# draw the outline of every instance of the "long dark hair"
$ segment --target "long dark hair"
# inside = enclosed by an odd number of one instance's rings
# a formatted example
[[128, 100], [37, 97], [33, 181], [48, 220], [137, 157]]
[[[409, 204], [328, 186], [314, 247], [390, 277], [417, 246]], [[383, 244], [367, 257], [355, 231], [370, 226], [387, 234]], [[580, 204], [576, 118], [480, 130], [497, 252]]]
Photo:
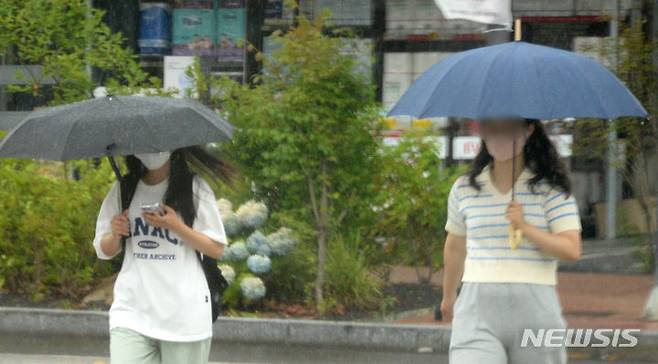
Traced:
[[[172, 150], [170, 158], [170, 170], [169, 183], [164, 199], [165, 204], [171, 207], [182, 215], [186, 224], [190, 227], [196, 216], [192, 185], [196, 170], [209, 177], [213, 183], [217, 179], [221, 180], [229, 185], [233, 184], [235, 173], [234, 167], [228, 162], [212, 155], [199, 146], [193, 146]], [[125, 163], [129, 172], [123, 178], [130, 196], [124, 196], [129, 202], [132, 198], [138, 181], [147, 174], [148, 170], [139, 159], [133, 155], [125, 156]]]
[[[535, 188], [538, 183], [543, 180], [553, 187], [560, 189], [568, 195], [571, 193], [571, 188], [564, 164], [560, 159], [557, 151], [553, 144], [548, 137], [542, 123], [537, 119], [525, 119], [526, 127], [534, 124], [534, 132], [529, 136], [523, 149], [524, 161], [524, 165], [535, 175], [528, 182], [531, 191], [535, 194]], [[493, 162], [493, 158], [489, 153], [484, 142], [483, 142], [477, 155], [473, 161], [470, 169], [467, 173], [469, 180], [469, 185], [480, 191], [481, 187], [476, 180], [477, 176], [482, 172], [483, 168]]]

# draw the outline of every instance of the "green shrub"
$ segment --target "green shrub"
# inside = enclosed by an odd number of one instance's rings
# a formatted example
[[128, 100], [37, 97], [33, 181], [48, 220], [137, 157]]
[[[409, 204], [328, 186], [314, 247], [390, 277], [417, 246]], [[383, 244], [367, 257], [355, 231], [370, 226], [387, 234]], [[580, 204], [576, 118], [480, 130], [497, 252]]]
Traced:
[[312, 242], [305, 241], [299, 244], [290, 254], [273, 261], [272, 271], [266, 278], [266, 284], [269, 291], [267, 296], [279, 302], [284, 302], [289, 304], [296, 303], [307, 303], [312, 299], [313, 287], [316, 269], [315, 252], [311, 247]]
[[[112, 174], [108, 166], [102, 164], [96, 169], [91, 161], [64, 164], [51, 162], [43, 163], [28, 161], [0, 160], [0, 208], [2, 212], [0, 220], [0, 273], [5, 289], [12, 293], [28, 295], [34, 300], [42, 300], [49, 297], [55, 297], [66, 300], [78, 301], [88, 288], [94, 277], [107, 275], [112, 267], [108, 265], [99, 265], [92, 244], [98, 210], [112, 180]], [[71, 166], [77, 167], [82, 177], [79, 181], [66, 179], [65, 174]]]
[[335, 239], [331, 242], [327, 258], [327, 273], [325, 285], [328, 303], [338, 304], [348, 307], [356, 307], [364, 309], [377, 309], [383, 296], [382, 292], [383, 280], [372, 272], [368, 260], [368, 250], [364, 248], [359, 232], [355, 231], [344, 236], [339, 234], [334, 235]]
[[442, 260], [442, 249], [446, 234], [444, 228], [446, 222], [448, 193], [457, 176], [462, 172], [462, 168], [440, 168], [442, 162], [439, 156], [439, 146], [431, 133], [424, 131], [407, 133], [395, 147], [386, 147], [383, 152], [384, 166], [379, 177], [380, 192], [376, 199], [374, 209], [379, 218], [373, 233], [384, 240], [385, 251], [389, 252], [390, 263], [430, 268], [428, 275], [421, 275], [417, 269], [420, 281], [430, 282], [432, 271], [439, 268]]

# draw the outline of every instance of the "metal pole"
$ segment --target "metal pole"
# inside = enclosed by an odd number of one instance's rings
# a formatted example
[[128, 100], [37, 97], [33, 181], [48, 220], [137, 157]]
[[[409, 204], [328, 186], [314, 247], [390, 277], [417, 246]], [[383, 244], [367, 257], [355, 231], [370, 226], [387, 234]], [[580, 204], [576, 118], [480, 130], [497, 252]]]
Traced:
[[[614, 239], [616, 235], [616, 218], [617, 196], [617, 170], [615, 165], [617, 137], [616, 127], [613, 126], [611, 130], [609, 131], [607, 140], [608, 142], [607, 161], [608, 159], [607, 175], [606, 179], [607, 183], [606, 187], [607, 201], [606, 207], [607, 211], [606, 220], [606, 239]], [[614, 120], [609, 120], [610, 124], [614, 123]]]
[[[656, 235], [654, 239], [654, 270], [653, 268], [654, 276], [654, 285], [658, 286], [658, 189], [656, 192]], [[653, 9], [651, 9], [652, 26], [651, 27], [651, 39], [654, 43], [654, 46], [658, 40], [658, 0], [654, 0], [653, 5]], [[655, 114], [658, 110], [658, 91], [654, 96], [652, 101], [653, 105], [651, 112]], [[653, 64], [655, 69], [658, 69], [658, 48], [654, 47], [653, 50]], [[656, 119], [657, 115], [651, 115], [650, 123], [658, 123]]]
[[[654, 283], [644, 309], [644, 319], [649, 320], [658, 320], [658, 230], [657, 228], [654, 242]], [[654, 42], [658, 41], [658, 0], [655, 0], [651, 6], [652, 18], [651, 29], [652, 27], [652, 32], [650, 39]], [[650, 119], [646, 121], [653, 123], [656, 123], [656, 110], [658, 110], [658, 95], [654, 95], [653, 99], [650, 102]], [[653, 51], [653, 60], [654, 68], [658, 66], [658, 49], [654, 48]], [[658, 210], [657, 212], [657, 220], [658, 218]], [[657, 226], [658, 228], [658, 219], [657, 221]]]
[[[606, 194], [606, 239], [614, 239], [616, 236], [616, 223], [617, 219], [616, 215], [617, 201], [617, 170], [615, 165], [616, 159], [617, 133], [616, 128], [614, 125], [609, 131], [607, 140], [608, 144], [607, 159], [608, 163], [606, 181], [607, 185]], [[610, 24], [610, 35], [613, 39], [614, 43], [613, 60], [614, 69], [617, 70], [618, 59], [619, 55], [619, 0], [614, 0], [615, 8], [613, 12], [613, 17]], [[614, 120], [610, 120], [610, 124], [613, 124]]]

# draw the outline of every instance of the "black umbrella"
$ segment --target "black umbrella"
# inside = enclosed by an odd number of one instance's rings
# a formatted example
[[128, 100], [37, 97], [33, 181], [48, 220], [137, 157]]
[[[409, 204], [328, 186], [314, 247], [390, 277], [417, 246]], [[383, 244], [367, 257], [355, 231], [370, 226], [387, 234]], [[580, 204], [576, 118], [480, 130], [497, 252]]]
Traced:
[[7, 134], [0, 144], [0, 157], [11, 158], [29, 158], [64, 161], [64, 160], [87, 159], [108, 156], [119, 180], [120, 175], [112, 156], [168, 151], [178, 148], [218, 141], [231, 140], [233, 127], [215, 112], [198, 102], [190, 99], [158, 97], [130, 96], [106, 96], [106, 97], [37, 110], [31, 113]]
[[230, 140], [232, 136], [233, 126], [215, 112], [198, 102], [190, 99], [142, 96], [107, 96], [102, 98], [94, 99], [33, 111], [7, 134], [0, 144], [0, 157], [9, 158], [29, 158], [61, 161], [79, 159], [87, 159], [107, 156], [119, 182], [122, 178], [113, 156], [169, 151], [188, 146]]
[[191, 99], [133, 96], [108, 96], [100, 98], [59, 106], [41, 109], [32, 112], [6, 135], [0, 146], [0, 157], [13, 158], [30, 158], [62, 161], [110, 156], [167, 151], [183, 147], [230, 139], [232, 135], [232, 126], [209, 108]]
[[8, 131], [12, 129], [22, 121], [29, 113], [28, 111], [4, 111], [0, 113], [0, 131], [6, 130]]

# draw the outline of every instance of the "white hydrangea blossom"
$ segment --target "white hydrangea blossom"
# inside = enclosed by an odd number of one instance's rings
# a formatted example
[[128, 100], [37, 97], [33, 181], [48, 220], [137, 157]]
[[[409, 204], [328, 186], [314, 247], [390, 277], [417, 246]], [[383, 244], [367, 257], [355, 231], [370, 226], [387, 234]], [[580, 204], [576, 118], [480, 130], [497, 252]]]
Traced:
[[246, 244], [248, 251], [252, 254], [260, 253], [261, 255], [265, 255], [269, 256], [271, 251], [267, 237], [258, 230], [255, 230], [247, 239]]
[[221, 213], [227, 212], [233, 210], [233, 205], [231, 201], [227, 199], [223, 198], [222, 198], [218, 200], [217, 201], [217, 205], [220, 212]]
[[266, 273], [270, 271], [272, 266], [270, 258], [266, 256], [256, 254], [250, 256], [247, 260], [247, 266], [252, 273], [258, 274], [262, 274]]
[[232, 211], [229, 211], [225, 213], [220, 213], [225, 230], [226, 234], [229, 236], [233, 236], [239, 233], [241, 229], [241, 224], [236, 214]]
[[268, 208], [264, 203], [251, 200], [238, 207], [236, 214], [242, 226], [250, 228], [256, 228], [260, 226], [264, 223], [268, 216]]
[[283, 227], [277, 231], [268, 235], [267, 238], [273, 254], [277, 256], [284, 256], [288, 254], [295, 246], [297, 242], [295, 238], [291, 229]]
[[238, 233], [241, 228], [241, 224], [237, 216], [232, 209], [232, 203], [228, 199], [222, 198], [217, 201], [217, 204], [225, 231], [228, 236], [232, 236]]
[[218, 267], [221, 271], [222, 275], [226, 280], [230, 285], [234, 280], [236, 276], [235, 269], [234, 271], [233, 267], [227, 264], [222, 264], [218, 265]]
[[238, 261], [246, 259], [250, 255], [243, 241], [238, 241], [228, 246], [228, 255], [227, 259], [231, 260]]
[[256, 250], [256, 254], [269, 257], [272, 253], [272, 250], [269, 244], [270, 243], [266, 244], [263, 244], [259, 246], [257, 252]]
[[266, 293], [266, 288], [263, 282], [260, 278], [256, 277], [246, 277], [241, 280], [240, 285], [241, 291], [244, 297], [252, 301], [258, 300], [264, 297]]

